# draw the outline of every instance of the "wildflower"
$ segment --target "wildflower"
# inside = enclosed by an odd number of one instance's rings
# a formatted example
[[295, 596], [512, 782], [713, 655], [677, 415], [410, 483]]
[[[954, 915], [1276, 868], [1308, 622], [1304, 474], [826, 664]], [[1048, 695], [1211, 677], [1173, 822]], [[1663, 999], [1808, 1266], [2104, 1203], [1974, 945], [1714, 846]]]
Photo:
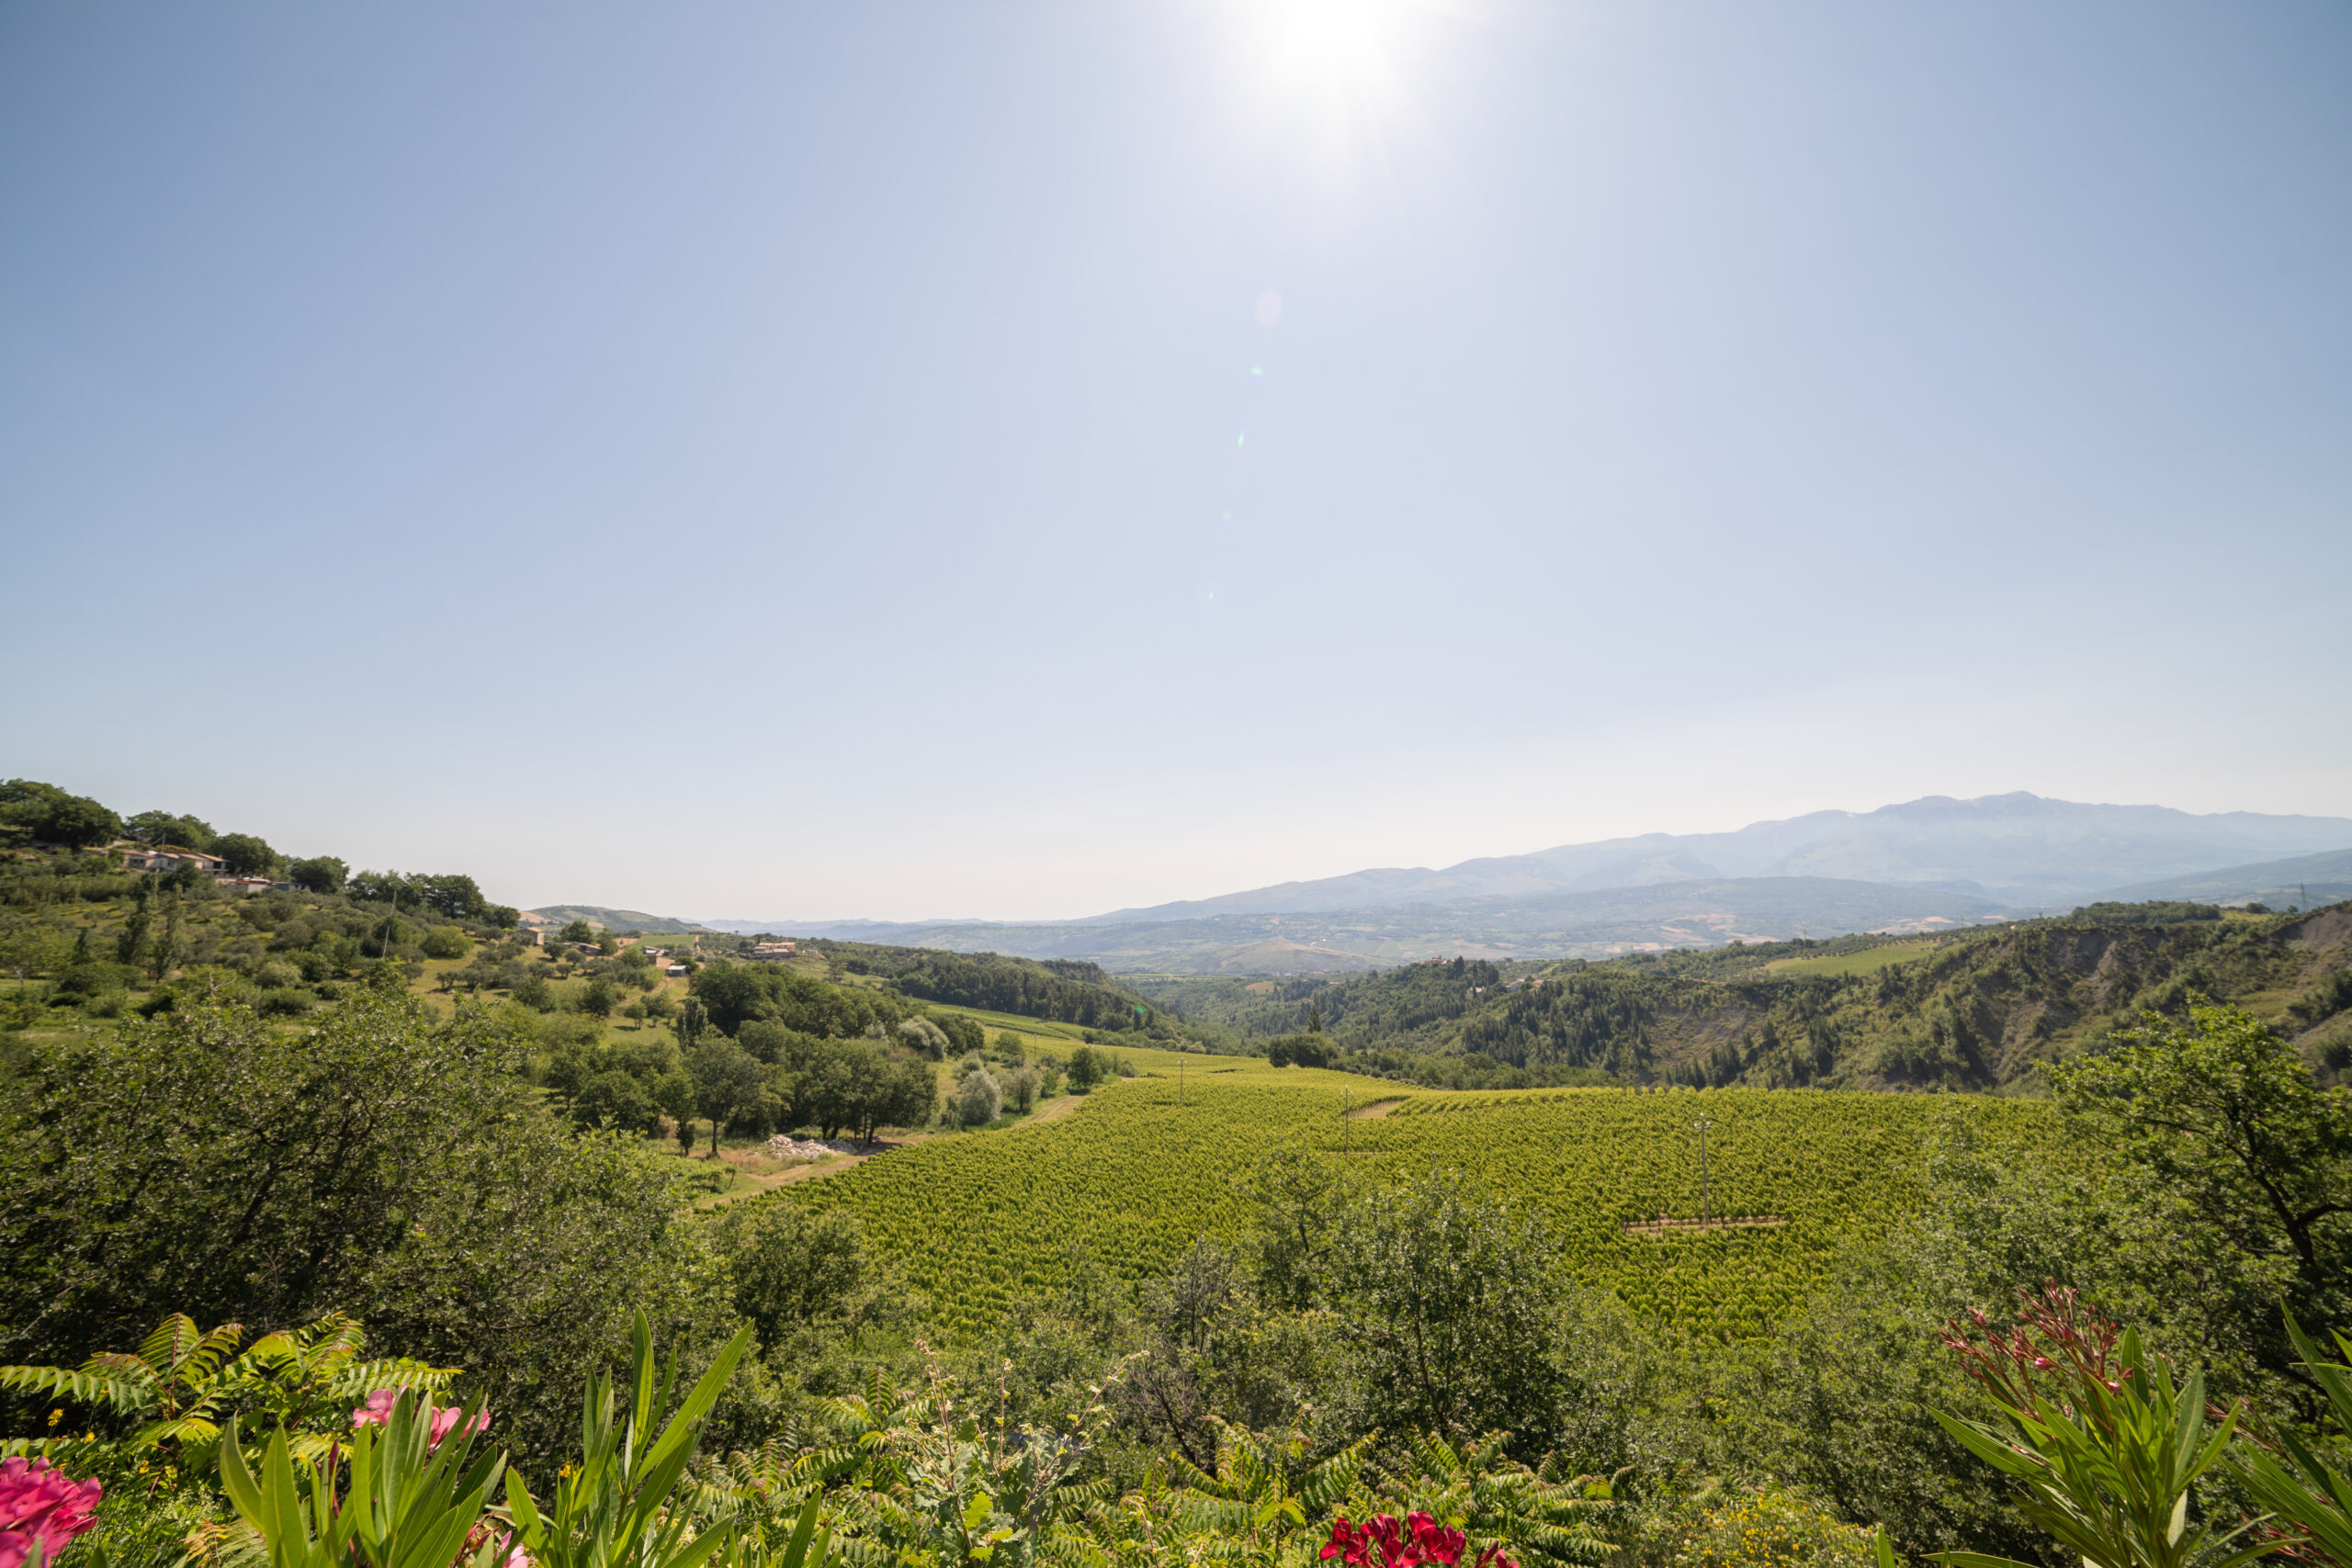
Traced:
[[17, 1568], [36, 1552], [43, 1562], [52, 1561], [71, 1541], [94, 1525], [93, 1512], [104, 1490], [96, 1478], [73, 1483], [44, 1459], [10, 1458], [0, 1461], [0, 1568]]

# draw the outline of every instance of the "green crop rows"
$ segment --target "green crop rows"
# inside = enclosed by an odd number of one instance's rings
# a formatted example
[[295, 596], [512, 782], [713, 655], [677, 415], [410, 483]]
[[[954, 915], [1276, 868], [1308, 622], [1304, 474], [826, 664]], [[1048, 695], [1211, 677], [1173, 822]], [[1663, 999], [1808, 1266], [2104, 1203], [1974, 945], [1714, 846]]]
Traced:
[[[942, 1139], [897, 1152], [801, 1189], [802, 1201], [841, 1204], [858, 1212], [879, 1248], [899, 1258], [950, 1325], [967, 1332], [995, 1319], [1013, 1299], [1057, 1285], [1072, 1253], [1089, 1253], [1130, 1280], [1161, 1271], [1204, 1231], [1233, 1232], [1247, 1216], [1237, 1185], [1264, 1152], [1285, 1146], [1325, 1152], [1376, 1179], [1433, 1169], [1460, 1170], [1506, 1201], [1537, 1208], [1566, 1245], [1570, 1271], [1581, 1281], [1612, 1290], [1641, 1317], [1671, 1333], [1757, 1333], [1804, 1299], [1840, 1245], [1888, 1224], [1917, 1201], [1915, 1159], [1940, 1118], [1966, 1114], [1995, 1138], [2040, 1138], [2052, 1124], [2044, 1105], [1940, 1097], [1765, 1091], [1645, 1093], [1594, 1089], [1474, 1095], [1413, 1094], [1388, 1115], [1342, 1122], [1342, 1106], [1367, 1099], [1363, 1078], [1311, 1070], [1190, 1066], [1180, 1107], [1173, 1056], [1131, 1053], [1143, 1076], [1102, 1089], [1072, 1117], [1034, 1128]], [[1628, 1230], [1661, 1215], [1693, 1221], [1702, 1212], [1698, 1119], [1707, 1119], [1708, 1213], [1714, 1220], [1774, 1218], [1781, 1224]]]

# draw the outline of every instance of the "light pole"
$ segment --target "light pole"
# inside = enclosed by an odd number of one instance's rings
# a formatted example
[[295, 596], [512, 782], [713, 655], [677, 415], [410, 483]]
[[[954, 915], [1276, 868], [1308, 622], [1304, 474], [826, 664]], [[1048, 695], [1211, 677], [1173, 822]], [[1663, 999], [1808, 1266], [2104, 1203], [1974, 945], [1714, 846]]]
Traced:
[[1699, 1133], [1702, 1160], [1702, 1229], [1709, 1220], [1708, 1186], [1708, 1170], [1706, 1146], [1706, 1133], [1713, 1124], [1703, 1114], [1694, 1126]]

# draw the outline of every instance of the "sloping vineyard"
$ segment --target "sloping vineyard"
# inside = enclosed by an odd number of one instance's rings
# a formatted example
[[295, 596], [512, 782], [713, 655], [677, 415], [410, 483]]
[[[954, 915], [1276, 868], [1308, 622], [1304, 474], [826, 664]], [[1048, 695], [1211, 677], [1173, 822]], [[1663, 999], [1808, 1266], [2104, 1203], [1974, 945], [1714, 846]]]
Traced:
[[[1645, 1320], [1675, 1333], [1755, 1334], [1804, 1298], [1840, 1245], [1894, 1220], [1918, 1199], [1911, 1172], [1923, 1144], [1944, 1117], [1969, 1117], [1994, 1138], [2040, 1138], [2052, 1125], [2044, 1105], [1951, 1097], [1782, 1091], [1645, 1092], [1600, 1089], [1409, 1097], [1390, 1114], [1346, 1121], [1343, 1107], [1363, 1102], [1362, 1081], [1338, 1073], [1190, 1062], [1180, 1094], [1174, 1055], [1133, 1052], [1141, 1077], [1103, 1088], [1075, 1115], [1039, 1128], [936, 1140], [803, 1187], [802, 1201], [849, 1206], [958, 1330], [979, 1327], [1021, 1295], [1055, 1287], [1072, 1254], [1089, 1254], [1129, 1280], [1161, 1271], [1204, 1231], [1233, 1232], [1247, 1220], [1239, 1183], [1263, 1154], [1283, 1147], [1316, 1150], [1376, 1179], [1434, 1169], [1460, 1171], [1508, 1202], [1534, 1206], [1566, 1244], [1568, 1266], [1580, 1281], [1612, 1290]], [[1646, 1222], [1700, 1219], [1702, 1204], [1699, 1120], [1707, 1121], [1704, 1210], [1714, 1220], [1773, 1218], [1779, 1224], [1657, 1225]]]

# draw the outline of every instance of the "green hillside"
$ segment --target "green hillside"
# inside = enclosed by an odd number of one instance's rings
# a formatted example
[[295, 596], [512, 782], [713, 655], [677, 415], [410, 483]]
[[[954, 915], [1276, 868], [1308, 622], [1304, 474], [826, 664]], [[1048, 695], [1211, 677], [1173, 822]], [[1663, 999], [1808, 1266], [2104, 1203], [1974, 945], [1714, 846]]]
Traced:
[[[1365, 1104], [1365, 1084], [1351, 1075], [1122, 1050], [1143, 1076], [1097, 1090], [1074, 1116], [1006, 1137], [923, 1145], [810, 1186], [805, 1201], [851, 1209], [959, 1331], [983, 1327], [1022, 1297], [1057, 1290], [1081, 1258], [1133, 1282], [1161, 1273], [1202, 1234], [1234, 1234], [1247, 1217], [1247, 1179], [1270, 1156], [1307, 1155], [1381, 1180], [1441, 1167], [1468, 1174], [1504, 1201], [1540, 1213], [1566, 1244], [1577, 1280], [1611, 1291], [1654, 1325], [1675, 1333], [1758, 1334], [1805, 1297], [1840, 1247], [1897, 1224], [1917, 1200], [1913, 1172], [1927, 1136], [1958, 1115], [1992, 1141], [2044, 1140], [2054, 1125], [2041, 1103], [1859, 1094], [1706, 1094], [1589, 1089], [1489, 1095], [1413, 1094], [1385, 1114], [1342, 1118], [1347, 1106]], [[1694, 1222], [1702, 1217], [1702, 1171], [1694, 1118], [1710, 1119], [1706, 1214], [1745, 1224], [1637, 1228], [1660, 1218]]]
[[1321, 1025], [1345, 1066], [1453, 1086], [1543, 1081], [1547, 1071], [1600, 1068], [1627, 1081], [1768, 1088], [2007, 1089], [2035, 1083], [2041, 1067], [2151, 1007], [2173, 1012], [2191, 992], [2242, 1004], [2291, 1035], [2324, 1075], [2352, 1067], [2352, 1018], [2334, 998], [2335, 976], [2352, 967], [2352, 905], [2293, 916], [2219, 916], [2209, 908], [2101, 906], [2098, 917], [2032, 921], [1941, 938], [1848, 937], [1826, 942], [1763, 943], [1599, 963], [1502, 964], [1459, 960], [1408, 965], [1363, 976], [1238, 978], [1127, 976], [1128, 986], [1247, 1047]]
[[535, 908], [527, 912], [560, 925], [581, 919], [600, 930], [657, 935], [716, 934], [711, 928], [668, 917], [651, 915], [639, 911], [583, 905], [560, 905]]

